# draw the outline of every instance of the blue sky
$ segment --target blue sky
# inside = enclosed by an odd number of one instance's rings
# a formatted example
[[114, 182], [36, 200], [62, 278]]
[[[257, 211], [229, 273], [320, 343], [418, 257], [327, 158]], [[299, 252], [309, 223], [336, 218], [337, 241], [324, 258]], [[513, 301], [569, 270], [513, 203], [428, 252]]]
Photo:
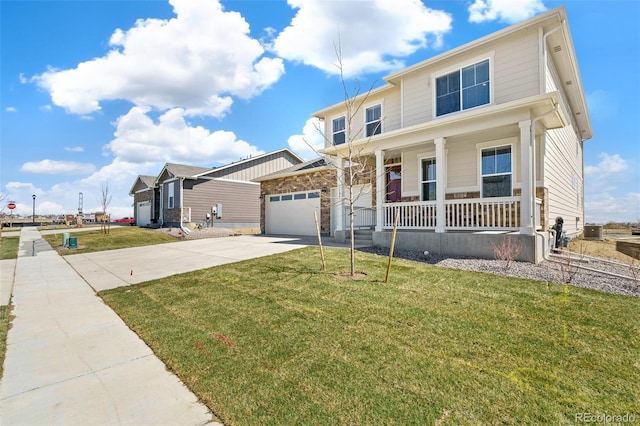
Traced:
[[335, 72], [333, 44], [340, 34], [344, 67], [350, 75], [357, 76], [363, 87], [383, 84], [383, 76], [557, 6], [565, 4], [588, 104], [594, 137], [585, 142], [585, 197], [587, 222], [640, 221], [640, 78], [640, 1], [587, 1], [503, 0], [425, 1], [414, 0], [324, 1], [298, 0], [281, 1], [149, 0], [127, 1], [0, 1], [0, 194], [18, 205], [13, 214], [31, 215], [33, 193], [37, 196], [37, 214], [77, 213], [79, 191], [84, 195], [84, 212], [98, 211], [102, 184], [108, 184], [113, 197], [109, 210], [115, 216], [133, 215], [132, 198], [127, 194], [138, 174], [157, 175], [166, 161], [214, 167], [252, 155], [288, 147], [307, 159], [313, 155], [301, 138], [318, 142], [310, 114], [342, 100], [342, 86]]

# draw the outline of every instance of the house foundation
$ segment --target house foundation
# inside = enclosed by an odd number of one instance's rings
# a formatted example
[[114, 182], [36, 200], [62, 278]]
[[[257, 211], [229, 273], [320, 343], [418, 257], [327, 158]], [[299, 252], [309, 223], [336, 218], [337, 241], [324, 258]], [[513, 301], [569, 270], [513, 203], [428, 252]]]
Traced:
[[[488, 259], [496, 259], [495, 247], [499, 248], [510, 239], [512, 246], [521, 247], [520, 254], [516, 256], [516, 260], [534, 263], [540, 263], [544, 258], [544, 254], [550, 249], [549, 234], [545, 232], [534, 235], [523, 235], [516, 232], [452, 232], [438, 233], [434, 232], [398, 231], [396, 237], [395, 248], [422, 252], [427, 251], [433, 255], [461, 256]], [[390, 247], [392, 234], [391, 230], [381, 232], [373, 232], [373, 245], [380, 247]]]

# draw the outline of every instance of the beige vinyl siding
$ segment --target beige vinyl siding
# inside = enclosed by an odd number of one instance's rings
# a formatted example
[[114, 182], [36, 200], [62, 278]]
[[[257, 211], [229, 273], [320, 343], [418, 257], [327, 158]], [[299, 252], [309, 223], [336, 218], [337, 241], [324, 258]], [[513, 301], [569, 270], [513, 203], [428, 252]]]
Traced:
[[538, 94], [540, 90], [539, 75], [539, 44], [537, 31], [531, 30], [516, 37], [507, 39], [495, 45], [495, 56], [493, 64], [493, 85], [496, 104], [504, 103]]
[[420, 196], [420, 176], [419, 171], [420, 163], [418, 159], [418, 154], [424, 152], [433, 151], [435, 154], [435, 147], [433, 142], [425, 142], [424, 146], [410, 150], [404, 151], [402, 155], [402, 197], [415, 196]]
[[222, 170], [218, 171], [214, 170], [206, 175], [212, 177], [247, 181], [282, 170], [298, 163], [288, 154], [281, 152], [241, 164], [233, 165], [226, 167]]
[[[564, 229], [570, 236], [574, 236], [581, 231], [584, 224], [583, 197], [582, 150], [582, 145], [578, 140], [572, 126], [568, 126], [562, 129], [546, 131], [544, 156], [545, 168], [545, 183], [549, 190], [549, 214], [547, 228], [553, 224], [557, 215], [564, 218]], [[576, 217], [581, 218], [576, 228]]]
[[396, 88], [385, 96], [383, 104], [383, 132], [388, 132], [400, 129], [401, 127], [401, 97], [399, 88]]
[[430, 79], [430, 74], [426, 72], [419, 72], [406, 77], [403, 81], [403, 92], [404, 102], [403, 106], [404, 122], [403, 126], [408, 127], [429, 121], [433, 115], [433, 97]]
[[538, 36], [536, 31], [529, 31], [515, 35], [507, 40], [498, 41], [489, 44], [481, 51], [476, 50], [444, 60], [405, 77], [403, 81], [403, 104], [404, 128], [429, 121], [435, 118], [434, 105], [433, 79], [437, 76], [488, 58], [491, 59], [491, 65], [492, 104], [500, 104], [535, 95], [539, 93], [539, 77]]
[[547, 93], [559, 90], [557, 83], [559, 79], [557, 72], [554, 66], [551, 58], [548, 51], [546, 55], [547, 60], [546, 64], [545, 81], [545, 88]]
[[466, 190], [474, 189], [479, 191], [478, 182], [478, 174], [477, 167], [478, 161], [477, 156], [477, 152], [474, 146], [468, 143], [462, 142], [447, 142], [445, 147], [447, 154], [447, 191], [458, 192], [460, 188]]
[[191, 221], [195, 223], [206, 222], [206, 214], [211, 212], [211, 207], [222, 203], [222, 218], [213, 220], [213, 224], [260, 224], [260, 185], [255, 183], [234, 181], [222, 179], [214, 179], [208, 180], [200, 179], [196, 181], [185, 181], [184, 197], [185, 201], [184, 208], [191, 208]]

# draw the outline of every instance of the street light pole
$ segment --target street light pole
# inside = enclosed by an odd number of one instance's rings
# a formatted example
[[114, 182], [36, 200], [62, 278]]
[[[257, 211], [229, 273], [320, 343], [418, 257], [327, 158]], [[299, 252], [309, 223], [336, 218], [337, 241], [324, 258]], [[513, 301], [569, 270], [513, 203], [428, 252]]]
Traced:
[[36, 195], [34, 194], [32, 195], [33, 203], [33, 211], [32, 222], [35, 226], [35, 205]]

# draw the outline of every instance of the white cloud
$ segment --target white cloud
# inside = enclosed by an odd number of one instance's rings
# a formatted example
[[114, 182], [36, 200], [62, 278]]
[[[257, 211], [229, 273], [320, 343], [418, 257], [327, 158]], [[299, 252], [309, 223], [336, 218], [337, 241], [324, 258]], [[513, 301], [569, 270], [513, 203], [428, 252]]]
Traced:
[[20, 83], [25, 84], [29, 82], [29, 79], [26, 78], [23, 73], [20, 73], [19, 75], [19, 79]]
[[443, 11], [427, 8], [420, 0], [407, 0], [337, 1], [319, 2], [315, 0], [288, 0], [289, 5], [298, 11], [289, 26], [280, 33], [273, 42], [271, 48], [281, 57], [316, 67], [330, 74], [338, 74], [336, 50], [336, 46], [340, 47], [343, 70], [346, 77], [365, 72], [383, 71], [395, 69], [405, 66], [402, 61], [390, 58], [407, 56], [422, 48], [441, 46], [442, 36], [450, 30], [452, 19], [451, 15]]
[[88, 163], [83, 163], [67, 161], [59, 161], [46, 159], [36, 162], [27, 162], [23, 164], [20, 170], [26, 172], [45, 174], [87, 174], [95, 171], [95, 165]]
[[640, 192], [629, 192], [620, 196], [604, 192], [595, 196], [585, 198], [585, 210], [586, 222], [590, 223], [629, 222], [640, 221]]
[[52, 109], [51, 105], [44, 105], [40, 107], [40, 110], [45, 111], [51, 111]]
[[627, 162], [617, 154], [610, 155], [603, 152], [598, 155], [601, 160], [596, 166], [589, 165], [585, 166], [585, 175], [597, 175], [600, 177], [605, 177], [609, 175], [618, 173], [627, 170], [628, 166]]
[[115, 139], [105, 146], [106, 150], [111, 152], [121, 161], [132, 163], [143, 163], [151, 160], [161, 162], [176, 162], [208, 164], [215, 163], [225, 163], [249, 156], [263, 153], [257, 148], [242, 140], [238, 140], [233, 132], [225, 131], [216, 131], [212, 132], [201, 126], [193, 127], [185, 121], [185, 111], [178, 108], [169, 110], [161, 115], [156, 123], [147, 115], [149, 108], [133, 107], [127, 114], [119, 117], [116, 123]]
[[496, 20], [510, 24], [518, 22], [531, 17], [546, 10], [542, 0], [476, 0], [468, 7], [469, 17], [469, 21], [473, 23], [479, 23]]
[[94, 172], [86, 178], [57, 184], [48, 189], [38, 188], [31, 183], [19, 182], [9, 182], [5, 187], [4, 193], [8, 195], [7, 199], [16, 201], [17, 206], [13, 214], [27, 216], [32, 214], [32, 194], [36, 194], [36, 214], [48, 215], [53, 214], [77, 214], [79, 199], [79, 193], [83, 193], [83, 212], [88, 213], [99, 211], [100, 207], [99, 201], [102, 184], [108, 184], [113, 198], [108, 210], [114, 217], [129, 216], [133, 214], [132, 199], [128, 193], [136, 177], [141, 174], [152, 175], [159, 173], [163, 163], [156, 163], [134, 164], [121, 161], [116, 159], [110, 164]]
[[14, 107], [7, 107], [6, 110], [8, 112], [17, 112], [17, 109]]
[[238, 12], [225, 12], [218, 1], [204, 0], [170, 0], [176, 17], [168, 20], [152, 19], [139, 19], [129, 30], [115, 29], [109, 41], [111, 49], [105, 56], [80, 63], [76, 68], [65, 70], [50, 69], [31, 80], [50, 92], [53, 103], [73, 113], [86, 115], [100, 110], [100, 102], [107, 100], [124, 99], [141, 106], [149, 106], [161, 110], [179, 107], [185, 109], [185, 115], [223, 116], [230, 108], [233, 96], [248, 99], [274, 84], [285, 73], [282, 59], [262, 56], [265, 52], [259, 41], [249, 37], [249, 25]]
[[308, 160], [319, 157], [318, 150], [324, 148], [325, 144], [324, 136], [319, 129], [322, 129], [320, 121], [316, 118], [311, 118], [306, 121], [301, 135], [293, 135], [288, 138], [288, 147], [302, 158]]
[[84, 147], [80, 146], [75, 146], [77, 147], [65, 147], [64, 150], [68, 152], [84, 152]]

